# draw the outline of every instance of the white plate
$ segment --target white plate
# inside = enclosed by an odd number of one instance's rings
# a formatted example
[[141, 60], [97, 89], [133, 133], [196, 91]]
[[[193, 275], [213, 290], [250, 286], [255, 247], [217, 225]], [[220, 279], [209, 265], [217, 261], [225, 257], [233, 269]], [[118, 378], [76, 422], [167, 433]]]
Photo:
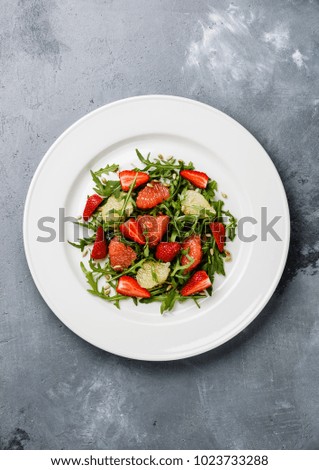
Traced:
[[[62, 322], [80, 337], [105, 350], [126, 357], [152, 361], [180, 359], [205, 352], [222, 344], [240, 332], [258, 315], [273, 293], [280, 279], [287, 257], [290, 232], [289, 212], [284, 188], [274, 165], [264, 150], [251, 134], [235, 121], [215, 108], [187, 99], [170, 96], [142, 96], [111, 103], [85, 116], [63, 133], [45, 155], [34, 176], [27, 197], [24, 216], [24, 242], [27, 259], [34, 280], [45, 301]], [[158, 303], [135, 307], [131, 300], [122, 302], [120, 311], [108, 303], [86, 292], [87, 285], [79, 266], [81, 253], [65, 242], [59, 242], [57, 237], [52, 243], [37, 242], [37, 236], [48, 236], [38, 229], [38, 220], [46, 216], [57, 218], [55, 222], [46, 224], [58, 231], [58, 208], [64, 208], [67, 216], [82, 214], [86, 195], [92, 192], [92, 183], [89, 171], [113, 162], [120, 163], [122, 170], [137, 162], [134, 150], [137, 146], [144, 153], [173, 155], [186, 161], [192, 160], [198, 170], [207, 172], [209, 176], [217, 180], [220, 190], [228, 195], [226, 206], [239, 218], [246, 216], [255, 217], [257, 225], [247, 224], [247, 234], [255, 233], [258, 239], [250, 244], [237, 239], [226, 247], [232, 251], [233, 261], [227, 264], [227, 277], [217, 277], [213, 296], [202, 301], [199, 310], [192, 301], [181, 304], [171, 313], [160, 316]], [[276, 241], [271, 237], [262, 242], [260, 235], [261, 207], [267, 207], [269, 218], [279, 215], [280, 219], [275, 228], [283, 241]], [[65, 223], [66, 239], [72, 238], [73, 224]]]

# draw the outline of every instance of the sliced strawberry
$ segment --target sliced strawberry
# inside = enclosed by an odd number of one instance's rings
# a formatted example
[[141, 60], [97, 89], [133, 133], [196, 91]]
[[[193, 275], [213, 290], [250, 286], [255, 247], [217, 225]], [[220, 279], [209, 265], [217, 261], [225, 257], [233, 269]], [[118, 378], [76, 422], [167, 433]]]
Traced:
[[120, 225], [120, 230], [123, 235], [123, 236], [136, 242], [142, 245], [144, 245], [146, 242], [142, 229], [138, 222], [135, 219], [131, 218], [124, 223]]
[[124, 275], [119, 278], [118, 284], [116, 288], [116, 291], [120, 294], [127, 296], [134, 297], [148, 298], [151, 296], [150, 292], [146, 289], [140, 286], [136, 280], [130, 276]]
[[195, 186], [202, 189], [206, 188], [209, 178], [205, 173], [193, 170], [183, 170], [179, 172], [181, 176], [189, 181]]
[[99, 241], [94, 243], [93, 248], [91, 254], [91, 258], [96, 260], [105, 258], [107, 255], [107, 245], [105, 240], [103, 241]]
[[201, 292], [211, 286], [212, 284], [206, 272], [202, 270], [203, 271], [198, 271], [195, 273], [193, 275], [180, 291], [181, 295], [186, 296]]
[[[202, 257], [202, 253], [201, 240], [199, 235], [193, 235], [188, 238], [182, 243], [182, 249], [187, 251], [187, 255], [193, 258], [194, 262], [187, 268], [184, 271], [185, 274], [189, 272], [199, 265], [201, 261]], [[190, 263], [190, 260], [184, 254], [181, 259], [181, 266], [186, 265]]]
[[123, 191], [129, 191], [130, 188], [135, 178], [136, 178], [134, 188], [136, 188], [148, 182], [150, 178], [148, 174], [143, 172], [137, 172], [133, 170], [124, 170], [119, 173], [120, 183]]
[[137, 218], [138, 222], [142, 230], [144, 236], [148, 243], [150, 247], [154, 247], [160, 242], [166, 231], [170, 220], [167, 215], [160, 215], [156, 216], [144, 215]]
[[99, 226], [96, 233], [96, 237], [91, 254], [91, 258], [94, 259], [102, 259], [106, 257], [107, 255], [107, 244], [104, 235], [103, 227]]
[[104, 240], [105, 236], [104, 235], [104, 231], [102, 226], [99, 226], [97, 229], [95, 242], [99, 242], [103, 240]]
[[91, 217], [94, 212], [101, 203], [103, 200], [104, 199], [100, 196], [96, 194], [94, 194], [88, 198], [83, 212], [83, 219], [86, 221]]
[[122, 271], [127, 268], [136, 260], [137, 256], [135, 252], [131, 247], [126, 245], [120, 241], [118, 237], [114, 237], [111, 241], [109, 245], [109, 253], [110, 263], [112, 267], [115, 271]]
[[136, 200], [136, 204], [139, 209], [150, 209], [161, 203], [169, 198], [170, 194], [168, 188], [159, 182], [152, 182], [140, 191], [138, 195]]
[[171, 262], [177, 255], [180, 251], [181, 247], [180, 243], [176, 242], [161, 242], [157, 247], [155, 256], [157, 257], [155, 258], [164, 262]]
[[225, 242], [225, 226], [220, 222], [214, 222], [209, 224], [213, 235], [217, 245], [219, 251], [223, 253]]

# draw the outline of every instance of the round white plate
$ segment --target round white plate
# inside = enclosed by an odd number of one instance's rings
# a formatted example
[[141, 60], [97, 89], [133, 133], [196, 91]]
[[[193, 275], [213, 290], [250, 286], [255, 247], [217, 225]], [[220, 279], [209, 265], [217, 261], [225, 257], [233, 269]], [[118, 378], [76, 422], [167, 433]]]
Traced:
[[[287, 256], [290, 232], [289, 212], [284, 188], [275, 167], [265, 151], [250, 133], [235, 121], [220, 111], [195, 101], [173, 96], [140, 96], [112, 103], [98, 109], [82, 118], [62, 134], [45, 155], [34, 176], [27, 197], [24, 216], [24, 240], [26, 256], [34, 280], [45, 301], [62, 322], [83, 339], [107, 351], [130, 358], [155, 361], [179, 359], [199, 354], [221, 345], [244, 329], [261, 311], [275, 290], [283, 271]], [[216, 276], [213, 296], [202, 300], [200, 309], [191, 301], [180, 304], [173, 312], [160, 316], [158, 303], [135, 306], [131, 300], [122, 302], [120, 311], [109, 303], [87, 293], [86, 281], [80, 269], [81, 253], [62, 240], [72, 239], [74, 227], [72, 223], [59, 221], [59, 210], [65, 208], [65, 216], [76, 216], [82, 213], [87, 194], [93, 193], [89, 169], [97, 170], [108, 163], [119, 163], [121, 169], [130, 168], [137, 163], [134, 148], [144, 153], [171, 155], [186, 161], [192, 160], [197, 170], [204, 171], [218, 182], [220, 192], [228, 194], [225, 204], [238, 218], [253, 217], [256, 223], [245, 223], [245, 235], [256, 235], [256, 240], [248, 243], [238, 239], [226, 246], [232, 252], [233, 262], [226, 263], [227, 277]], [[276, 241], [270, 234], [265, 242], [261, 236], [262, 226], [261, 208], [267, 208], [268, 223], [274, 216], [281, 216], [275, 228], [282, 241]], [[48, 237], [49, 233], [41, 231], [38, 224], [43, 222], [43, 217], [51, 217], [43, 224], [57, 233], [53, 242], [40, 242], [37, 237]]]

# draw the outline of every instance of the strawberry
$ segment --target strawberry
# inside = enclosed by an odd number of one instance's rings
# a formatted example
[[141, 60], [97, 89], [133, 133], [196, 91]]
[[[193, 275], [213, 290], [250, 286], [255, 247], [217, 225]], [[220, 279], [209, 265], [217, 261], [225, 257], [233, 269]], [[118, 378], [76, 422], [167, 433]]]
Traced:
[[83, 213], [83, 218], [86, 222], [88, 220], [103, 200], [104, 199], [100, 196], [96, 194], [93, 194], [87, 199], [85, 207]]
[[[201, 261], [202, 257], [202, 250], [200, 236], [198, 235], [193, 235], [188, 238], [182, 243], [182, 249], [187, 251], [187, 255], [193, 258], [194, 262], [187, 268], [184, 271], [185, 274], [196, 268]], [[181, 259], [181, 266], [186, 265], [190, 263], [190, 261], [185, 254]]]
[[123, 236], [136, 242], [142, 245], [144, 245], [146, 242], [142, 229], [138, 222], [134, 219], [132, 218], [130, 219], [129, 219], [124, 223], [119, 226], [120, 230]]
[[139, 209], [150, 209], [161, 203], [169, 198], [170, 194], [168, 188], [159, 182], [152, 182], [140, 191], [138, 195], [136, 200], [136, 204]]
[[91, 258], [96, 260], [105, 258], [107, 255], [107, 245], [105, 240], [101, 241], [96, 241], [93, 246], [93, 248], [91, 254]]
[[193, 294], [198, 293], [206, 289], [212, 285], [211, 281], [210, 281], [209, 277], [205, 271], [201, 270], [193, 274], [193, 275], [187, 282], [181, 290], [180, 292], [182, 296], [188, 296]]
[[148, 215], [138, 216], [138, 222], [144, 235], [146, 240], [147, 240], [150, 247], [156, 246], [161, 240], [167, 229], [170, 218], [166, 215], [159, 215], [155, 217]]
[[119, 278], [118, 284], [116, 288], [116, 291], [120, 294], [127, 296], [134, 297], [148, 298], [152, 296], [151, 295], [150, 292], [146, 289], [140, 286], [136, 280], [130, 276], [124, 275]]
[[205, 189], [207, 185], [209, 178], [205, 173], [197, 171], [191, 170], [183, 170], [179, 172], [181, 176], [189, 181], [195, 186], [199, 188]]
[[136, 177], [134, 188], [136, 188], [148, 182], [150, 178], [148, 174], [143, 172], [137, 172], [133, 170], [124, 170], [119, 173], [120, 183], [123, 191], [129, 191], [130, 187]]
[[180, 243], [176, 242], [162, 242], [157, 246], [156, 250], [156, 254], [155, 255], [156, 259], [160, 260], [164, 262], [171, 262], [177, 255], [180, 251], [181, 247]]
[[223, 253], [225, 242], [225, 226], [220, 222], [213, 222], [209, 224], [209, 225], [215, 240], [219, 251]]
[[94, 259], [102, 259], [106, 257], [107, 255], [107, 244], [104, 235], [103, 227], [99, 226], [96, 233], [96, 237], [91, 254], [91, 258]]
[[104, 238], [104, 231], [102, 226], [98, 226], [96, 234], [95, 242], [99, 242], [104, 240], [105, 236]]
[[109, 245], [109, 253], [110, 263], [112, 267], [115, 271], [122, 271], [127, 268], [136, 260], [137, 256], [135, 252], [131, 247], [126, 245], [120, 241], [118, 237], [114, 237], [111, 241]]

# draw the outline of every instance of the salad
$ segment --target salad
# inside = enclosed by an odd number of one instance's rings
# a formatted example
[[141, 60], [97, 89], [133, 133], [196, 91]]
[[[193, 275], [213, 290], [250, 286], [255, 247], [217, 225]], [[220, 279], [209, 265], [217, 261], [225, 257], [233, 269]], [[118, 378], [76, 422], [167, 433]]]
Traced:
[[[75, 242], [68, 242], [73, 246], [81, 250], [84, 257], [90, 255], [88, 263], [79, 263], [89, 286], [88, 292], [112, 303], [119, 308], [122, 300], [132, 298], [136, 305], [142, 303], [160, 302], [160, 313], [172, 310], [176, 302], [194, 301], [200, 308], [200, 299], [212, 294], [214, 278], [216, 274], [225, 275], [224, 262], [231, 260], [231, 255], [225, 248], [226, 241], [231, 241], [235, 238], [237, 225], [235, 217], [228, 211], [224, 209], [224, 201], [216, 198], [217, 183], [203, 172], [195, 170], [194, 165], [171, 157], [165, 158], [161, 155], [152, 159], [149, 153], [146, 158], [136, 149], [137, 156], [140, 162], [139, 167], [119, 171], [119, 165], [113, 164], [91, 173], [94, 184], [94, 193], [87, 197], [82, 217], [76, 223], [83, 227], [84, 236]], [[223, 198], [228, 197], [222, 193]]]

